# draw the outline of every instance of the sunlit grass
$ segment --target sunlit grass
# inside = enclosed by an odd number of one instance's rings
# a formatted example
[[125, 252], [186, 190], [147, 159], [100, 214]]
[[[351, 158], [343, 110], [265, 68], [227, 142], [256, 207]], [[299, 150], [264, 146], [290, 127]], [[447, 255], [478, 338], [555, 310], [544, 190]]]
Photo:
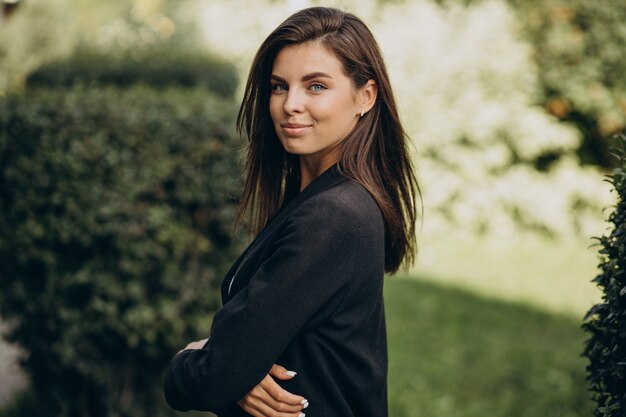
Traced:
[[592, 239], [552, 240], [535, 236], [495, 239], [488, 239], [477, 237], [464, 237], [459, 234], [447, 234], [439, 236], [431, 236], [420, 239], [420, 262], [411, 272], [437, 282], [444, 283], [501, 299], [525, 303], [553, 312], [565, 313], [580, 319], [592, 305], [600, 300], [600, 292], [591, 281], [598, 273], [597, 265], [599, 260], [597, 250]]
[[449, 417], [546, 417], [590, 416], [592, 406], [584, 379], [585, 362], [580, 356], [585, 336], [577, 320], [562, 315], [545, 313], [523, 306], [480, 297], [467, 292], [427, 283], [413, 278], [392, 278], [387, 281], [385, 289], [390, 362], [389, 375], [390, 417], [444, 416]]

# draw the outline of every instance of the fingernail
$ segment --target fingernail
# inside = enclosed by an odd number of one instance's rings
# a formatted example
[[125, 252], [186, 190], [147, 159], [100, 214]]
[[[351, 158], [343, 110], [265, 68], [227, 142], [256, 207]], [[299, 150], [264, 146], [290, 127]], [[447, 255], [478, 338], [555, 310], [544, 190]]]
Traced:
[[300, 417], [305, 417], [306, 416], [305, 413], [301, 413], [297, 416]]
[[309, 402], [307, 400], [304, 404], [303, 410], [304, 409], [305, 409], [309, 406]]
[[297, 372], [293, 371], [285, 371], [285, 374], [291, 377], [293, 377], [297, 375]]
[[308, 403], [308, 400], [306, 399], [302, 399], [304, 400], [300, 400], [302, 401], [299, 403], [305, 405], [303, 404]]

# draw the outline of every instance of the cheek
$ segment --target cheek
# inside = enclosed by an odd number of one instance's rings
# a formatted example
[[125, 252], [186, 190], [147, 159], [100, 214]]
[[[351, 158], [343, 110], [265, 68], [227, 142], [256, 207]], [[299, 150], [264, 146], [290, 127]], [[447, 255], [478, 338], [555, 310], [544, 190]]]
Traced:
[[346, 112], [352, 112], [356, 105], [357, 101], [356, 97], [353, 92], [350, 88], [345, 88], [341, 93], [336, 96], [335, 105], [337, 109], [341, 109], [341, 111]]
[[354, 102], [348, 99], [344, 98], [339, 99], [336, 97], [333, 99], [320, 104], [317, 108], [318, 111], [316, 113], [319, 119], [324, 119], [330, 121], [335, 126], [339, 127], [345, 125], [349, 125], [353, 123], [354, 115]]
[[308, 110], [313, 117], [319, 120], [327, 120], [336, 123], [343, 119], [350, 112], [350, 104], [347, 100], [334, 96], [329, 96], [327, 97], [321, 98], [308, 106]]
[[280, 117], [282, 113], [282, 106], [278, 98], [278, 97], [272, 95], [270, 98], [269, 103], [269, 107], [270, 115], [274, 123], [278, 122]]

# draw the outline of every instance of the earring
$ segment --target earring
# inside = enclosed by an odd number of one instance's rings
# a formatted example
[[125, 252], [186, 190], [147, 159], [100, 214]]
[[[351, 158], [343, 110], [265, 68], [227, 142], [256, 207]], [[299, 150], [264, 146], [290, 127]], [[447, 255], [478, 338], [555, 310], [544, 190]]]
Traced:
[[364, 113], [364, 110], [362, 109], [361, 108], [360, 117], [363, 117]]

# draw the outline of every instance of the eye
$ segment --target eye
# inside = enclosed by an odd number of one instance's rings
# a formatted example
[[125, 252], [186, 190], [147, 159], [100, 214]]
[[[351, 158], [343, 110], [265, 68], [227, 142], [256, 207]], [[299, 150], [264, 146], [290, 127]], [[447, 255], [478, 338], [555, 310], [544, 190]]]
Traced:
[[274, 83], [271, 86], [272, 91], [280, 92], [289, 90], [286, 84]]
[[313, 92], [320, 92], [326, 90], [327, 88], [326, 86], [320, 83], [315, 83], [311, 85], [310, 88]]

